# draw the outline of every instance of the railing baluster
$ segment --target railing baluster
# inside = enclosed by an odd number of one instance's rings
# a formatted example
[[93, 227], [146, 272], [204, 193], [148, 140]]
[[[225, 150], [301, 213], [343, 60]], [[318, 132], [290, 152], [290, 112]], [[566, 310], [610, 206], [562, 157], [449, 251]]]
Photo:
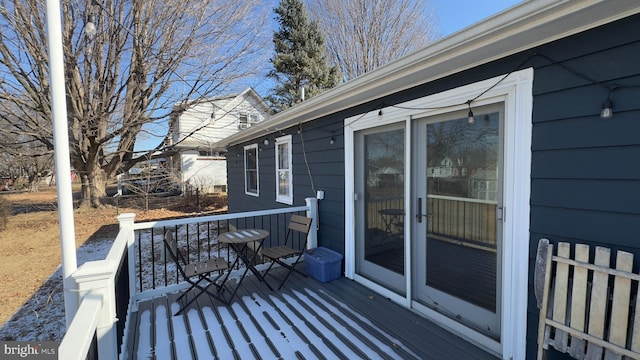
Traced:
[[139, 231], [136, 243], [138, 248], [138, 271], [139, 289], [140, 293], [144, 290], [143, 285], [143, 274], [142, 265], [143, 263], [142, 258], [142, 254], [141, 235]]
[[156, 286], [156, 263], [155, 259], [154, 242], [155, 233], [153, 227], [151, 230], [150, 242], [151, 250], [152, 272], [152, 281], [153, 287], [155, 290]]
[[164, 282], [164, 286], [168, 286], [168, 281], [167, 260], [167, 255], [165, 249], [164, 241], [164, 237], [166, 233], [166, 227], [162, 227], [162, 240], [163, 238], [161, 254], [163, 254], [163, 258], [162, 261], [164, 265], [163, 268]]

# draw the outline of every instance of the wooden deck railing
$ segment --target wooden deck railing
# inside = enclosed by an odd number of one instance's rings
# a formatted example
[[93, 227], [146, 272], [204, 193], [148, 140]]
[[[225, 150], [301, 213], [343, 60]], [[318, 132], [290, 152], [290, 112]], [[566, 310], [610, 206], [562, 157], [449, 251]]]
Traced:
[[316, 247], [317, 199], [308, 198], [306, 206], [249, 212], [138, 223], [134, 223], [135, 214], [123, 214], [119, 216], [120, 230], [106, 259], [84, 263], [72, 276], [79, 298], [79, 307], [59, 347], [59, 358], [64, 359], [88, 359], [115, 360], [119, 358], [125, 332], [125, 323], [130, 313], [137, 310], [137, 302], [142, 299], [161, 295], [187, 287], [186, 283], [177, 277], [175, 267], [166, 259], [162, 238], [167, 229], [175, 230], [181, 240], [181, 246], [188, 251], [190, 261], [200, 258], [225, 255], [228, 261], [236, 255], [217, 245], [217, 236], [222, 232], [236, 228], [263, 228], [271, 233], [265, 241], [265, 246], [274, 246], [284, 239], [288, 217], [293, 213], [301, 213], [314, 219], [308, 242], [310, 247]]
[[458, 241], [466, 245], [476, 246], [480, 246], [492, 249], [496, 248], [497, 231], [496, 222], [496, 205], [495, 201], [490, 201], [475, 199], [433, 195], [429, 195], [427, 200], [428, 230], [430, 236], [439, 236]]
[[[428, 195], [426, 209], [428, 217], [428, 232], [430, 236], [450, 241], [454, 241], [463, 245], [492, 249], [496, 248], [497, 231], [496, 220], [496, 202], [477, 199], [436, 195]], [[367, 204], [366, 223], [367, 229], [382, 232], [391, 230], [395, 234], [402, 234], [405, 221], [404, 216], [396, 216], [392, 223], [385, 223], [385, 219], [380, 213], [385, 210], [394, 209], [406, 212], [403, 197], [391, 197], [369, 200]]]

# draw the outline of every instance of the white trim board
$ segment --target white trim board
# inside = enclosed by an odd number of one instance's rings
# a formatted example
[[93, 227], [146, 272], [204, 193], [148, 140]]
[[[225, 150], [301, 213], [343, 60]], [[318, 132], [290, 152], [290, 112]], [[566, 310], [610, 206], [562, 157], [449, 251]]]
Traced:
[[[525, 358], [526, 328], [530, 189], [532, 118], [533, 97], [532, 92], [534, 72], [532, 68], [467, 85], [400, 104], [401, 108], [396, 107], [382, 108], [382, 116], [375, 112], [367, 113], [345, 119], [345, 276], [372, 287], [372, 282], [363, 280], [355, 271], [355, 168], [356, 158], [354, 142], [357, 131], [398, 122], [406, 122], [407, 134], [411, 131], [411, 119], [451, 112], [467, 108], [465, 102], [490, 88], [482, 97], [473, 102], [473, 107], [496, 103], [504, 103], [505, 118], [504, 129], [504, 183], [503, 192], [505, 213], [503, 228], [504, 247], [501, 262], [503, 270], [501, 327], [503, 336], [500, 343], [485, 337], [454, 321], [446, 321], [439, 317], [432, 318], [444, 327], [505, 358]], [[393, 300], [406, 307], [419, 307], [411, 300], [411, 291], [407, 291], [406, 298], [393, 296]], [[405, 191], [405, 204], [411, 204], [410, 191]], [[411, 230], [405, 226], [405, 239], [410, 242]], [[406, 159], [410, 158], [411, 146], [406, 146]], [[425, 109], [444, 106], [452, 106], [444, 109]], [[405, 262], [411, 261], [411, 257], [407, 255]], [[411, 178], [407, 172], [406, 179]]]

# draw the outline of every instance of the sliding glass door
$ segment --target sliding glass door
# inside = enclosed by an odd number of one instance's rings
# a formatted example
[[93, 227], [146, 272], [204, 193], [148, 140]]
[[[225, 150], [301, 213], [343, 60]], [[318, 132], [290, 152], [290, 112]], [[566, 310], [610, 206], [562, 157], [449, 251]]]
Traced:
[[501, 138], [502, 110], [499, 106], [474, 109], [476, 116], [471, 123], [465, 113], [448, 114], [414, 120], [414, 197], [416, 213], [414, 226], [416, 235], [412, 238], [414, 299], [429, 308], [497, 340], [500, 336], [500, 293], [501, 273], [499, 264], [502, 248], [501, 214], [502, 210], [502, 142]]
[[355, 134], [356, 155], [356, 181], [355, 185], [356, 209], [356, 273], [400, 294], [406, 293], [405, 269], [405, 206], [404, 202], [405, 184], [405, 129], [401, 124], [360, 131]]

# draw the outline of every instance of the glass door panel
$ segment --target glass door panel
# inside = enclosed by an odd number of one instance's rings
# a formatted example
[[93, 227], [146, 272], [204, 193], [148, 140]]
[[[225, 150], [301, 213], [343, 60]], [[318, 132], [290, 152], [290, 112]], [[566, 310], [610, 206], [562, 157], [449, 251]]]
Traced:
[[417, 211], [414, 261], [415, 267], [414, 298], [428, 307], [494, 338], [500, 338], [499, 299], [501, 236], [500, 222], [497, 216], [501, 207], [501, 110], [495, 108], [475, 109], [475, 121], [470, 123], [465, 115], [420, 119], [415, 122], [416, 137], [415, 158], [416, 182], [415, 186]]
[[405, 243], [404, 236], [405, 206], [404, 202], [405, 184], [405, 129], [396, 125], [363, 131], [356, 133], [356, 144], [358, 155], [356, 165], [356, 220], [356, 272], [367, 278], [399, 293], [405, 293]]

